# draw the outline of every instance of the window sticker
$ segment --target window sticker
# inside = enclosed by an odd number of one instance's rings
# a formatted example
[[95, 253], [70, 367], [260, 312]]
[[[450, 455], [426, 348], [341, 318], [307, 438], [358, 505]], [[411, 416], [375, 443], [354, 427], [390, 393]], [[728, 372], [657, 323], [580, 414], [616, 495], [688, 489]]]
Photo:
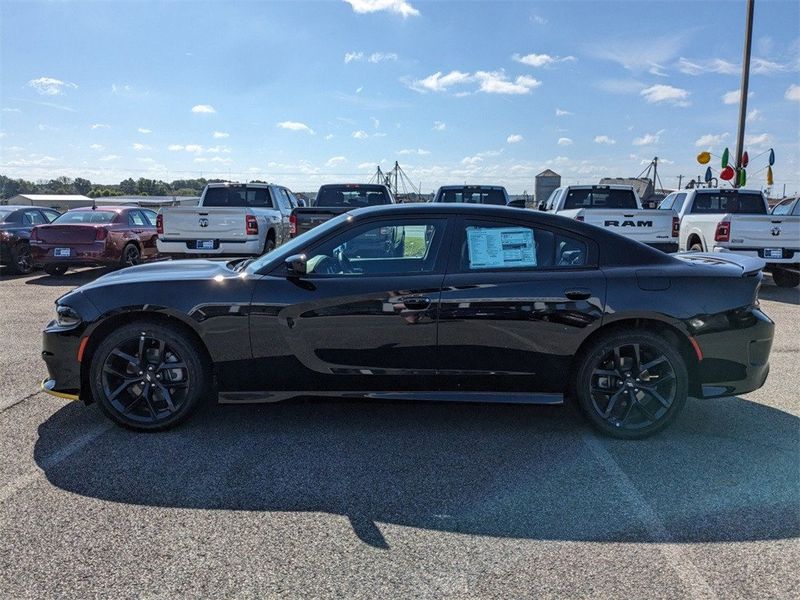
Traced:
[[469, 268], [474, 269], [528, 267], [533, 267], [537, 266], [533, 230], [525, 227], [509, 227], [497, 228], [467, 227], [467, 241], [469, 256]]

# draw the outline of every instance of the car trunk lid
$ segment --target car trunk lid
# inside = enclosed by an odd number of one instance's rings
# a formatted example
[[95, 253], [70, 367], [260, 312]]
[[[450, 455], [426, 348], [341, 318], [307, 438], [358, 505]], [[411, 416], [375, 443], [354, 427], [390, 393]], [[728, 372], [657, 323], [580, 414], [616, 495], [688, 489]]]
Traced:
[[97, 238], [97, 230], [105, 227], [101, 225], [81, 224], [69, 224], [67, 225], [45, 225], [36, 227], [34, 236], [42, 243], [47, 244], [86, 244], [93, 243]]

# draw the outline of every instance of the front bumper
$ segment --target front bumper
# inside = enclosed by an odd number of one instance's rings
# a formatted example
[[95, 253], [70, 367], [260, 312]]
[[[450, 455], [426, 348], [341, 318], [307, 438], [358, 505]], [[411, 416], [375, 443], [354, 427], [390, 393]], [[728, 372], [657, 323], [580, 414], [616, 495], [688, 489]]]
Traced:
[[42, 385], [44, 391], [73, 399], [77, 399], [81, 394], [81, 365], [77, 357], [78, 350], [80, 343], [82, 329], [62, 329], [52, 322], [43, 330], [42, 357], [46, 364], [48, 377]]
[[703, 360], [699, 362], [698, 372], [702, 398], [711, 398], [743, 394], [756, 390], [763, 386], [769, 372], [769, 357], [774, 335], [774, 323], [759, 309], [754, 307], [715, 316], [709, 319], [709, 330], [694, 333], [703, 354]]

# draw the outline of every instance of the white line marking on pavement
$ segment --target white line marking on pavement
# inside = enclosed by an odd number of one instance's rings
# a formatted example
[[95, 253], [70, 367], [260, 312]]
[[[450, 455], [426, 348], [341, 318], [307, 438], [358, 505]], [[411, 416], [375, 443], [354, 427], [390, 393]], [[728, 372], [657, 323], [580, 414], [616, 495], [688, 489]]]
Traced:
[[582, 432], [582, 440], [601, 464], [619, 490], [635, 508], [642, 524], [668, 563], [676, 572], [681, 580], [688, 588], [693, 598], [713, 600], [719, 598], [696, 567], [689, 558], [685, 545], [672, 543], [672, 538], [661, 520], [603, 444], [599, 438], [588, 432]]
[[99, 437], [114, 425], [110, 422], [104, 422], [91, 429], [50, 456], [42, 461], [41, 468], [36, 468], [19, 477], [10, 483], [0, 488], [0, 504], [16, 493], [34, 482], [41, 476], [45, 470], [51, 468], [78, 451]]

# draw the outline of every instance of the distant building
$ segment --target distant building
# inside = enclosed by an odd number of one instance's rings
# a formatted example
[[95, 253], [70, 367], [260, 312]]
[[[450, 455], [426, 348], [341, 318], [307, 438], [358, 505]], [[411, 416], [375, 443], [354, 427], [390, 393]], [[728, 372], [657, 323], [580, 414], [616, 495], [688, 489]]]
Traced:
[[11, 205], [26, 205], [53, 208], [61, 211], [84, 206], [91, 206], [93, 201], [86, 196], [82, 195], [52, 194], [19, 194], [6, 201]]
[[200, 196], [139, 196], [131, 195], [129, 196], [120, 196], [98, 197], [94, 199], [97, 205], [125, 205], [129, 206], [133, 205], [155, 209], [165, 206], [197, 206]]
[[537, 205], [547, 200], [551, 193], [561, 185], [561, 176], [550, 169], [547, 169], [535, 176], [534, 197], [534, 205]]

